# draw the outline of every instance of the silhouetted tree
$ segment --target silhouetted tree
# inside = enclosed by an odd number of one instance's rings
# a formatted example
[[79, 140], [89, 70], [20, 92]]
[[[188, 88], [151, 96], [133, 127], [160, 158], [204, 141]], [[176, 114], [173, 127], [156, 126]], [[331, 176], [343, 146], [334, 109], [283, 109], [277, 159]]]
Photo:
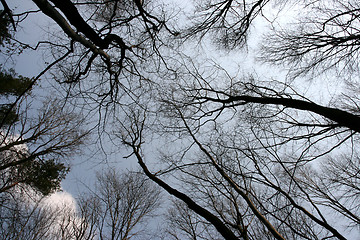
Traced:
[[142, 237], [147, 238], [151, 238], [151, 230], [147, 228], [147, 224], [160, 206], [160, 189], [144, 176], [140, 173], [128, 173], [120, 174], [111, 169], [97, 176], [96, 188], [92, 190], [92, 193], [85, 197], [81, 198], [79, 203], [81, 211], [79, 217], [88, 221], [88, 228], [92, 230], [100, 239], [122, 240]]
[[[296, 27], [280, 25], [276, 17], [268, 18], [271, 1], [257, 1], [205, 0], [197, 4], [195, 11], [187, 12], [189, 20], [180, 14], [170, 17], [174, 10], [161, 1], [100, 1], [94, 2], [49, 0], [33, 0], [39, 10], [61, 29], [51, 41], [41, 43], [51, 47], [55, 67], [54, 78], [68, 90], [66, 97], [81, 96], [84, 102], [96, 102], [96, 110], [105, 115], [102, 131], [107, 124], [115, 123], [108, 132], [112, 140], [119, 138], [130, 151], [129, 158], [136, 158], [146, 176], [178, 200], [174, 203], [172, 222], [191, 238], [207, 238], [204, 233], [216, 231], [225, 239], [323, 239], [332, 238], [345, 239], [343, 228], [333, 221], [333, 214], [349, 229], [354, 231], [359, 224], [357, 178], [358, 167], [359, 101], [357, 87], [358, 51], [358, 3], [354, 1], [274, 1], [283, 4], [276, 10], [280, 15], [282, 6], [294, 6], [303, 18], [296, 22]], [[259, 17], [265, 19], [271, 28], [264, 38], [261, 57], [264, 62], [290, 68], [289, 79], [266, 80], [266, 75], [232, 75], [216, 64], [197, 63], [199, 48], [192, 40], [210, 40], [228, 51], [247, 46], [253, 24]], [[352, 89], [337, 97], [337, 101], [321, 101], [305, 94], [296, 77], [306, 72], [323, 73], [330, 69], [350, 75], [353, 82], [338, 80]], [[125, 224], [111, 219], [109, 226], [99, 226], [100, 231], [112, 229], [112, 238], [126, 236]], [[115, 212], [125, 219], [120, 210], [99, 207], [100, 215], [105, 220]], [[114, 194], [104, 185], [99, 193], [102, 199], [112, 200]], [[115, 201], [111, 206], [120, 206], [123, 202]], [[174, 238], [178, 236], [176, 231], [168, 231]], [[154, 147], [157, 142], [161, 145], [158, 150]]]

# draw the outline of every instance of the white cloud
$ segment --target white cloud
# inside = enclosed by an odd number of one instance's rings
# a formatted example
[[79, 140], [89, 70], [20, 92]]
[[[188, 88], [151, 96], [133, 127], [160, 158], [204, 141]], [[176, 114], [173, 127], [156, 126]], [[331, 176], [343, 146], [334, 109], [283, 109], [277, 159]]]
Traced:
[[57, 192], [52, 194], [43, 201], [43, 203], [44, 205], [56, 208], [59, 207], [63, 207], [65, 206], [73, 210], [74, 211], [76, 211], [76, 201], [74, 197], [69, 193], [65, 191], [61, 191], [63, 192]]

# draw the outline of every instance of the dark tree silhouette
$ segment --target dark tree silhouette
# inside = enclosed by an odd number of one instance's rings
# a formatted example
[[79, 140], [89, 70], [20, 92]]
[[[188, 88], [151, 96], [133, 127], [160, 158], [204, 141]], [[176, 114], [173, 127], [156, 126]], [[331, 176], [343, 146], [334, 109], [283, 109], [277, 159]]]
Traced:
[[[216, 231], [225, 239], [346, 239], [343, 225], [354, 232], [359, 223], [358, 184], [359, 161], [358, 154], [359, 129], [358, 66], [359, 4], [355, 1], [274, 1], [297, 9], [300, 20], [289, 27], [267, 17], [271, 1], [259, 1], [206, 0], [194, 5], [194, 11], [176, 15], [174, 8], [160, 1], [83, 1], [33, 0], [40, 14], [45, 14], [61, 30], [49, 41], [39, 43], [50, 47], [54, 62], [46, 70], [52, 67], [54, 80], [65, 89], [67, 98], [79, 97], [100, 114], [99, 132], [106, 131], [108, 126], [111, 140], [119, 139], [130, 151], [127, 159], [136, 159], [146, 176], [175, 198], [173, 205], [179, 219], [172, 222], [191, 238], [208, 238], [202, 233]], [[262, 17], [270, 24], [269, 34], [264, 36], [259, 58], [271, 69], [275, 64], [291, 70], [288, 79], [267, 79], [267, 75], [232, 75], [217, 65], [216, 59], [210, 64], [198, 61], [199, 39], [205, 44], [211, 42], [228, 51], [247, 46], [255, 20]], [[330, 69], [351, 77], [340, 79], [352, 92], [346, 90], [329, 101], [311, 96], [298, 84], [303, 73], [313, 72], [318, 80], [323, 80], [321, 73], [331, 73]], [[313, 81], [301, 82], [311, 89]], [[176, 231], [168, 231], [174, 238], [178, 237]], [[210, 43], [208, 50], [216, 52]], [[333, 216], [340, 219], [336, 223]]]

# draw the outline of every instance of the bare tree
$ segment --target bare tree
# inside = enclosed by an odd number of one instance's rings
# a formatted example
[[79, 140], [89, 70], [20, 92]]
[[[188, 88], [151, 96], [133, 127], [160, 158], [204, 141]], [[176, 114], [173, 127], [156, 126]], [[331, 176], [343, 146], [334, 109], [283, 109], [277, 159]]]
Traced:
[[74, 239], [79, 240], [102, 239], [141, 239], [145, 238], [150, 239], [153, 233], [149, 232], [147, 225], [150, 218], [158, 208], [160, 203], [160, 190], [148, 180], [140, 174], [133, 173], [129, 173], [121, 175], [110, 170], [98, 176], [97, 187], [92, 194], [79, 196], [78, 209], [74, 203], [62, 202], [52, 202], [51, 198], [43, 197], [33, 191], [30, 197], [30, 190], [22, 194], [18, 193], [13, 193], [18, 196], [10, 199], [6, 203], [2, 201], [0, 209], [1, 219], [0, 229], [3, 239]]
[[[247, 76], [233, 76], [214, 65], [208, 74], [205, 67], [191, 65], [191, 61], [182, 61], [173, 52], [182, 51], [181, 47], [164, 55], [173, 45], [164, 39], [170, 36], [185, 40], [192, 36], [207, 37], [207, 33], [214, 33], [221, 46], [232, 49], [236, 46], [244, 46], [252, 23], [263, 11], [270, 1], [202, 1], [198, 13], [192, 13], [192, 22], [185, 26], [184, 33], [171, 30], [163, 3], [132, 1], [101, 1], [96, 3], [47, 0], [34, 0], [40, 11], [49, 17], [60, 27], [68, 43], [51, 41], [54, 56], [64, 56], [57, 70], [62, 73], [56, 80], [74, 87], [85, 101], [96, 101], [120, 126], [119, 132], [111, 132], [114, 138], [119, 137], [124, 145], [129, 146], [130, 156], [136, 158], [146, 176], [187, 207], [183, 207], [179, 202], [173, 203], [178, 214], [172, 214], [172, 221], [191, 238], [209, 238], [205, 235], [216, 230], [223, 239], [346, 239], [343, 228], [333, 221], [333, 215], [342, 220], [348, 229], [355, 230], [359, 223], [357, 182], [358, 169], [359, 99], [346, 94], [346, 104], [318, 103], [298, 91], [296, 87], [286, 83]], [[357, 69], [358, 40], [357, 33], [358, 9], [356, 1], [304, 1], [306, 11], [317, 9], [316, 15], [301, 21], [295, 31], [273, 31], [268, 45], [263, 48], [265, 61], [272, 63], [285, 63], [299, 68], [300, 72], [351, 69]], [[137, 218], [133, 219], [127, 215], [129, 203], [138, 206], [137, 198], [124, 189], [119, 191], [113, 172], [100, 178], [100, 187], [93, 205], [101, 219], [97, 221], [100, 238], [121, 239], [129, 237], [134, 225], [147, 211], [135, 211]], [[159, 155], [147, 152], [159, 138], [163, 140]], [[157, 165], [146, 163], [147, 158], [155, 159]], [[124, 193], [136, 202], [125, 201]], [[169, 231], [174, 238], [179, 237], [176, 232]], [[142, 189], [135, 180], [136, 189]], [[341, 161], [335, 156], [345, 156]], [[139, 205], [142, 210], [148, 207]]]
[[[1, 223], [0, 228], [2, 239], [24, 239], [28, 240], [43, 239], [57, 239], [55, 233], [59, 225], [60, 218], [65, 215], [70, 207], [66, 205], [46, 204], [46, 198], [28, 190], [27, 194], [22, 194], [14, 193], [18, 196], [6, 203], [6, 206], [1, 206]], [[72, 237], [67, 239], [73, 239]]]
[[[354, 126], [360, 121], [356, 114], [334, 107], [324, 107], [311, 101], [298, 93], [287, 84], [272, 82], [272, 88], [251, 82], [234, 82], [224, 90], [212, 87], [212, 78], [196, 78], [195, 84], [174, 90], [178, 94], [170, 94], [171, 99], [163, 99], [158, 114], [163, 130], [159, 136], [166, 136], [166, 147], [157, 158], [164, 164], [162, 168], [151, 171], [145, 163], [146, 153], [144, 143], [152, 138], [146, 137], [154, 128], [149, 125], [153, 120], [147, 120], [145, 113], [133, 111], [129, 116], [129, 120], [122, 124], [124, 128], [121, 135], [123, 142], [129, 146], [148, 177], [164, 188], [169, 193], [184, 202], [188, 208], [214, 226], [224, 239], [257, 239], [261, 238], [292, 239], [300, 238], [311, 239], [333, 237], [344, 239], [343, 230], [333, 223], [331, 214], [341, 215], [345, 226], [352, 230], [357, 223], [357, 195], [350, 183], [334, 184], [344, 177], [331, 177], [333, 184], [324, 184], [321, 176], [335, 172], [330, 166], [340, 166], [325, 159], [334, 159], [331, 154], [336, 154], [335, 149], [356, 153], [356, 148], [348, 144], [357, 144], [357, 131], [343, 121], [354, 121]], [[187, 213], [183, 212], [176, 223], [191, 236], [202, 237], [201, 233], [195, 234], [199, 222], [193, 219], [192, 225], [182, 219], [192, 220]], [[175, 177], [177, 185], [166, 183], [163, 179], [168, 175]], [[345, 192], [354, 194], [341, 197], [335, 192], [341, 192], [348, 184], [350, 188]], [[357, 161], [355, 156], [348, 161]], [[314, 168], [323, 164], [325, 168]]]
[[317, 74], [332, 69], [350, 77], [352, 73], [358, 72], [359, 33], [359, 3], [356, 1], [350, 1], [334, 0], [332, 1], [316, 1], [310, 4], [309, 9], [300, 20], [285, 28], [281, 29], [276, 28], [267, 36], [262, 50], [263, 60], [267, 62], [282, 64], [280, 63], [290, 64], [295, 74], [299, 74], [311, 72]]
[[44, 44], [48, 44], [52, 51], [53, 56], [57, 59], [59, 55], [69, 51], [69, 55], [59, 65], [55, 66], [54, 78], [61, 83], [65, 83], [76, 91], [70, 91], [76, 96], [81, 92], [82, 96], [95, 102], [104, 109], [110, 109], [114, 102], [118, 103], [135, 99], [140, 95], [146, 93], [144, 87], [148, 87], [150, 82], [146, 75], [163, 64], [162, 53], [162, 48], [167, 49], [159, 35], [174, 36], [174, 31], [168, 27], [170, 17], [163, 9], [163, 5], [154, 1], [118, 1], [99, 1], [95, 3], [67, 1], [34, 1], [42, 13], [46, 15], [62, 29], [54, 35], [60, 37]]
[[139, 173], [132, 173], [120, 174], [112, 170], [108, 171], [98, 175], [97, 180], [96, 187], [91, 194], [85, 197], [81, 198], [79, 203], [81, 211], [79, 217], [87, 222], [87, 228], [91, 230], [100, 239], [116, 239], [149, 238], [151, 233], [147, 226], [150, 216], [154, 216], [155, 212], [160, 206], [160, 189], [141, 174]]
[[195, 10], [192, 17], [192, 22], [189, 28], [186, 29], [183, 37], [198, 37], [201, 39], [210, 33], [217, 44], [222, 48], [232, 49], [247, 46], [247, 39], [251, 29], [253, 21], [258, 17], [262, 15], [263, 7], [272, 1], [266, 0], [245, 1], [229, 0], [209, 0], [207, 1], [200, 1], [196, 3]]

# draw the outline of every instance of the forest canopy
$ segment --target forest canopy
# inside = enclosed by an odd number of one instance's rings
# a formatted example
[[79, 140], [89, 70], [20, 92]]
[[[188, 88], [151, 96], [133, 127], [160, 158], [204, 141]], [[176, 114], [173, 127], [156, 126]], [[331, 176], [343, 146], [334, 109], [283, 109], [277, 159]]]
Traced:
[[[130, 173], [122, 177], [110, 172], [97, 180], [103, 188], [93, 190], [96, 194], [79, 200], [82, 234], [67, 239], [92, 239], [107, 234], [108, 216], [114, 222], [112, 206], [130, 206], [142, 210], [139, 218], [157, 211], [164, 223], [155, 237], [161, 239], [347, 239], [359, 233], [360, 219], [359, 205], [360, 163], [358, 149], [360, 128], [359, 105], [359, 87], [360, 5], [358, 1], [328, 0], [308, 1], [276, 0], [210, 0], [177, 2], [156, 0], [32, 0], [32, 7], [19, 11], [13, 3], [3, 0], [1, 13], [1, 53], [3, 59], [16, 57], [28, 51], [38, 57], [43, 56], [44, 67], [35, 78], [18, 75], [5, 61], [0, 74], [2, 104], [0, 115], [1, 124], [0, 167], [2, 182], [0, 193], [6, 196], [19, 188], [33, 188], [45, 195], [58, 189], [68, 170], [66, 161], [92, 140], [105, 150], [103, 138], [115, 148], [119, 169], [124, 161], [137, 163], [143, 184], [149, 184], [150, 193]], [[38, 43], [29, 43], [18, 35], [21, 28], [26, 28], [29, 19], [41, 19], [50, 26]], [[35, 98], [45, 78], [51, 87], [40, 91], [51, 100], [43, 101], [40, 110], [35, 113], [29, 102]], [[146, 205], [119, 201], [125, 198], [135, 199], [143, 196], [155, 200]], [[128, 239], [130, 230], [112, 235], [113, 239]], [[131, 188], [120, 189], [117, 179]], [[116, 230], [134, 223], [130, 219]], [[156, 199], [163, 191], [164, 203]], [[1, 209], [12, 201], [3, 201]], [[101, 201], [115, 197], [114, 202]], [[25, 146], [26, 151], [19, 151], [19, 146]], [[53, 99], [53, 91], [61, 96]], [[103, 218], [93, 220], [97, 214]]]

